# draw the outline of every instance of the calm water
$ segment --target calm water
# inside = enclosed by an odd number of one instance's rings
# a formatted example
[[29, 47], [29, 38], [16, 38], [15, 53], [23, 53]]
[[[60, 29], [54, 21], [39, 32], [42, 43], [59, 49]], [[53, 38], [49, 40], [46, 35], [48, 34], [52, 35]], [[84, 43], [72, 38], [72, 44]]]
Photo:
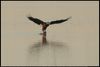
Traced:
[[[2, 1], [1, 12], [1, 65], [19, 66], [20, 65], [33, 65], [31, 66], [38, 65], [55, 65], [53, 66], [62, 65], [69, 65], [74, 66], [79, 65], [83, 66], [83, 65], [87, 66], [88, 65], [98, 65], [99, 63], [99, 19], [99, 3], [94, 1], [86, 2], [88, 1], [80, 2], [69, 1], [63, 2], [30, 2], [8, 1]], [[47, 30], [47, 36], [48, 44], [46, 45], [41, 45], [41, 39], [42, 39], [39, 33], [41, 33], [41, 26], [39, 26], [28, 20], [26, 16], [29, 14], [32, 15], [32, 16], [40, 19], [43, 20], [49, 21], [63, 19], [67, 18], [72, 15], [72, 19], [71, 19], [67, 22], [61, 24], [55, 25], [51, 25]]]

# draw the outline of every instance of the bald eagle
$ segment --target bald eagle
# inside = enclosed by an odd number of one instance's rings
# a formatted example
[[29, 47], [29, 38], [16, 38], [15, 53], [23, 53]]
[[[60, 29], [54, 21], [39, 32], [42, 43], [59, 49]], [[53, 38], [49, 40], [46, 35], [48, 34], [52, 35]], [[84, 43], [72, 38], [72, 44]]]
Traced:
[[37, 18], [31, 17], [33, 16], [28, 16], [27, 18], [31, 21], [32, 21], [37, 24], [40, 25], [42, 25], [42, 30], [45, 31], [46, 31], [46, 30], [49, 25], [62, 23], [69, 20], [71, 17], [70, 17], [66, 19], [57, 20], [49, 22], [48, 23], [41, 20]]

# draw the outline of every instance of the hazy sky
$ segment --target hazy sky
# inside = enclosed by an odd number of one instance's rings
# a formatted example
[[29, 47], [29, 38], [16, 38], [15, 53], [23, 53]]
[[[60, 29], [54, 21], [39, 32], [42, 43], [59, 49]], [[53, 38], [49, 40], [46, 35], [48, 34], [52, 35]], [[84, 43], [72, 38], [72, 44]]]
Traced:
[[[25, 58], [23, 58], [25, 51], [25, 50], [29, 44], [31, 44], [35, 42], [41, 41], [41, 36], [38, 34], [41, 33], [41, 27], [39, 26], [27, 19], [27, 16], [30, 15], [34, 17], [38, 18], [45, 21], [57, 20], [67, 18], [72, 15], [72, 19], [64, 23], [57, 25], [53, 25], [47, 28], [47, 39], [51, 41], [58, 41], [63, 42], [69, 44], [70, 47], [73, 47], [69, 50], [72, 50], [72, 57], [69, 64], [76, 65], [80, 64], [78, 65], [98, 65], [98, 61], [99, 57], [98, 53], [99, 39], [99, 2], [97, 1], [2, 1], [1, 4], [1, 31], [2, 37], [1, 35], [2, 41], [2, 46], [1, 44], [2, 50], [2, 65], [21, 65], [21, 62], [23, 66], [24, 64], [23, 62]], [[19, 58], [23, 60], [20, 61], [15, 58]], [[74, 53], [76, 53], [75, 55], [74, 57]], [[76, 51], [76, 52], [73, 51], [77, 50]], [[16, 56], [19, 55], [20, 54], [20, 56]], [[76, 59], [77, 61], [77, 62], [75, 61]], [[19, 51], [20, 53], [18, 53]], [[80, 60], [77, 60], [78, 59]]]

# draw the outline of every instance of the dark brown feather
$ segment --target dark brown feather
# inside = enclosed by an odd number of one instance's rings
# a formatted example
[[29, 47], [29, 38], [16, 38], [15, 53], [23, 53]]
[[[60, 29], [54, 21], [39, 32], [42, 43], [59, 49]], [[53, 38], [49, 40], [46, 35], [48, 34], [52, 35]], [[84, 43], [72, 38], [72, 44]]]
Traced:
[[52, 21], [51, 20], [50, 24], [58, 24], [69, 20], [71, 17], [68, 17], [70, 18], [60, 20]]
[[45, 23], [43, 21], [36, 18], [34, 18], [30, 16], [29, 15], [28, 19], [34, 22], [39, 25]]

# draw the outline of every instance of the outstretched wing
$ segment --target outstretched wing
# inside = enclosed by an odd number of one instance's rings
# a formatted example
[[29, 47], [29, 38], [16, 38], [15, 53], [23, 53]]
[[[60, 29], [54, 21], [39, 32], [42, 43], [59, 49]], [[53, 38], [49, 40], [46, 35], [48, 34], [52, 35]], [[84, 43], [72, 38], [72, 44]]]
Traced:
[[39, 25], [45, 23], [43, 21], [36, 18], [34, 18], [30, 16], [29, 15], [28, 19], [34, 22]]
[[70, 18], [60, 20], [52, 21], [51, 20], [50, 24], [58, 24], [69, 20], [71, 17], [68, 17]]

